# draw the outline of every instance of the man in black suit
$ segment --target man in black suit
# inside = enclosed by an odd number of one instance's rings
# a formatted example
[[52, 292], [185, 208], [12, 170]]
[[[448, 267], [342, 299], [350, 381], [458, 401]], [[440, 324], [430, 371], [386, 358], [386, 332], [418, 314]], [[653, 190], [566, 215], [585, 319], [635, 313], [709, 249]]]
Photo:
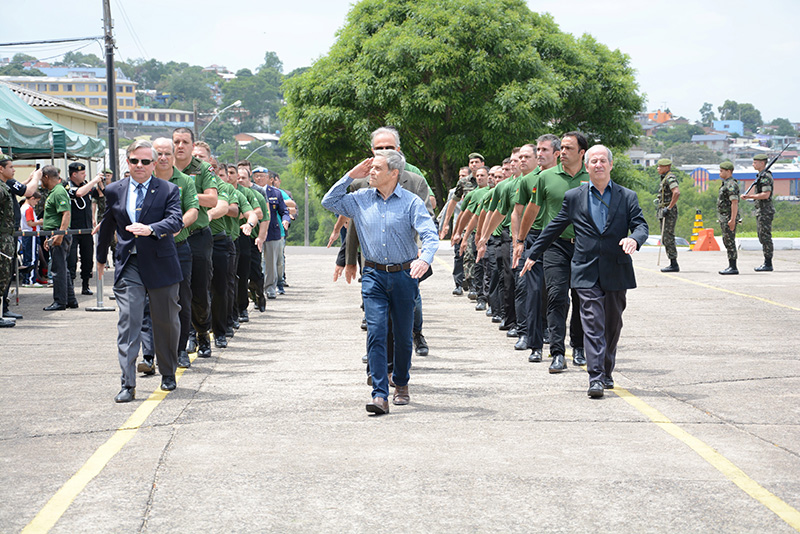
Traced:
[[136, 361], [141, 341], [141, 330], [145, 304], [149, 297], [156, 357], [162, 378], [161, 389], [168, 391], [176, 388], [175, 375], [180, 327], [179, 318], [178, 289], [182, 274], [173, 235], [183, 228], [179, 188], [172, 183], [153, 177], [157, 155], [149, 141], [136, 141], [127, 148], [127, 157], [132, 176], [111, 184], [105, 190], [107, 207], [98, 231], [97, 258], [98, 276], [102, 277], [110, 242], [116, 229], [117, 241], [114, 292], [119, 310], [118, 333], [118, 355], [122, 373], [122, 389], [115, 398], [115, 402], [128, 402], [135, 399]]
[[622, 314], [626, 305], [626, 290], [636, 287], [633, 265], [630, 255], [641, 247], [648, 237], [648, 227], [634, 192], [611, 181], [610, 174], [613, 164], [613, 154], [604, 145], [595, 145], [585, 153], [585, 164], [591, 181], [566, 192], [561, 210], [542, 232], [531, 249], [522, 272], [529, 270], [544, 251], [564, 230], [570, 223], [575, 227], [575, 249], [572, 261], [571, 286], [578, 292], [590, 385], [588, 395], [593, 398], [603, 397], [604, 389], [614, 387], [612, 375], [615, 364], [616, 350], [622, 325]]

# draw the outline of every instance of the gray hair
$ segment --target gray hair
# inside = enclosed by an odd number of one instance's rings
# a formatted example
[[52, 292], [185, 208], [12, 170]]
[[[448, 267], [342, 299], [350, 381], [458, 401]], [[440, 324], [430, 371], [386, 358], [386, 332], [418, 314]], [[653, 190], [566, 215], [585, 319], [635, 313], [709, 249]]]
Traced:
[[396, 170], [402, 172], [405, 168], [406, 161], [403, 155], [399, 151], [393, 150], [380, 150], [375, 152], [375, 156], [379, 156], [384, 157], [387, 161], [389, 171]]
[[151, 142], [146, 140], [136, 140], [130, 145], [128, 147], [126, 151], [126, 157], [129, 158], [133, 152], [140, 148], [145, 148], [150, 149], [152, 155], [152, 159], [155, 160], [157, 159], [157, 154]]
[[156, 138], [152, 143], [153, 147], [157, 144], [161, 144], [168, 143], [170, 147], [174, 154], [174, 152], [175, 148], [174, 143], [171, 138], [161, 137], [160, 138]]
[[541, 136], [536, 139], [537, 143], [542, 142], [546, 142], [544, 141], [550, 142], [551, 146], [554, 151], [560, 151], [561, 147], [561, 142], [560, 138], [553, 134], [548, 133]]
[[596, 144], [598, 145], [594, 145], [585, 152], [584, 160], [584, 164], [588, 163], [590, 154], [597, 149], [597, 150], [602, 149], [606, 150], [609, 162], [613, 162], [613, 155], [610, 149], [601, 144]]
[[399, 132], [395, 128], [391, 127], [381, 127], [372, 132], [371, 137], [371, 142], [374, 147], [374, 140], [377, 135], [384, 134], [390, 134], [394, 137], [395, 141], [395, 147], [396, 149], [400, 147], [400, 139]]

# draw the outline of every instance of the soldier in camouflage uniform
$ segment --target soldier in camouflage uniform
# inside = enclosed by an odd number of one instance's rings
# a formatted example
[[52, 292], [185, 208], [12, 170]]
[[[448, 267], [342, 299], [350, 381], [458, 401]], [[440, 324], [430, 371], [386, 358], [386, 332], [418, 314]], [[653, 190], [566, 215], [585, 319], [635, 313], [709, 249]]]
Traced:
[[755, 212], [757, 220], [757, 227], [758, 237], [762, 247], [764, 258], [764, 263], [753, 270], [758, 271], [773, 271], [772, 259], [773, 257], [772, 224], [775, 212], [772, 199], [773, 187], [773, 178], [771, 172], [765, 169], [767, 162], [767, 154], [759, 154], [754, 157], [753, 165], [758, 174], [754, 185], [755, 193], [742, 195], [742, 199], [755, 200]]
[[661, 180], [658, 196], [658, 206], [657, 213], [659, 220], [662, 220], [662, 242], [671, 264], [661, 269], [662, 272], [679, 272], [679, 266], [677, 262], [677, 251], [675, 241], [675, 227], [678, 215], [677, 202], [680, 195], [677, 178], [671, 171], [671, 160], [664, 158], [658, 160], [658, 170]]
[[[482, 155], [478, 153], [471, 153], [469, 156], [469, 166], [470, 172], [466, 177], [459, 180], [454, 191], [453, 196], [448, 202], [445, 209], [445, 213], [440, 230], [440, 239], [444, 239], [449, 229], [450, 220], [454, 212], [457, 203], [461, 202], [466, 194], [477, 188], [477, 182], [473, 174], [477, 168], [484, 166], [484, 159]], [[471, 286], [471, 274], [474, 264], [475, 252], [473, 248], [469, 247], [468, 252], [463, 257], [463, 265], [464, 277], [463, 286], [469, 293], [470, 300], [477, 300], [477, 294]], [[454, 247], [457, 261], [460, 255], [460, 247], [455, 247], [459, 243], [460, 238], [456, 236], [451, 236], [451, 241]], [[459, 267], [455, 264], [454, 269], [454, 279], [457, 275], [455, 270]], [[461, 293], [454, 291], [454, 295]]]
[[733, 175], [733, 164], [729, 161], [725, 161], [720, 164], [720, 177], [722, 182], [717, 203], [718, 217], [721, 227], [724, 246], [726, 247], [729, 264], [727, 268], [718, 273], [724, 275], [735, 275], [739, 274], [737, 267], [737, 254], [735, 238], [738, 220], [739, 186]]
[[[4, 173], [0, 173], [0, 288], [5, 288], [11, 280], [13, 265], [13, 259], [16, 251], [15, 242], [13, 235], [15, 228], [13, 204], [16, 200], [6, 183], [6, 178]], [[10, 319], [6, 319], [0, 316], [0, 327], [12, 327], [16, 325], [15, 321]], [[11, 163], [11, 159], [7, 156], [2, 155], [0, 164], [4, 168]]]

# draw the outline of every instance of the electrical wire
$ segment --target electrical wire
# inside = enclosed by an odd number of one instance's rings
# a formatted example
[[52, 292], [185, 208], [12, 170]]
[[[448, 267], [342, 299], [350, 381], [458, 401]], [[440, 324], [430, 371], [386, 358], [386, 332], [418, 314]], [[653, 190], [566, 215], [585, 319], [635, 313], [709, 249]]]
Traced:
[[143, 44], [139, 38], [122, 4], [119, 0], [115, 0], [115, 3], [119, 9], [119, 11], [122, 16], [123, 21], [128, 29], [133, 41], [135, 46], [136, 46], [144, 59], [149, 59], [149, 55], [145, 49]]

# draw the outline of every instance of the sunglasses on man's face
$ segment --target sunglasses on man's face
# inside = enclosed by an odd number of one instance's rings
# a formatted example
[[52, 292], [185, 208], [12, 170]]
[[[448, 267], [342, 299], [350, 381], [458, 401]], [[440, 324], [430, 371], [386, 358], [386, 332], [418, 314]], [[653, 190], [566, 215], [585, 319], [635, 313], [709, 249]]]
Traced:
[[130, 164], [134, 165], [138, 165], [140, 163], [144, 166], [146, 166], [150, 165], [153, 161], [152, 159], [145, 159], [129, 158], [128, 160]]

